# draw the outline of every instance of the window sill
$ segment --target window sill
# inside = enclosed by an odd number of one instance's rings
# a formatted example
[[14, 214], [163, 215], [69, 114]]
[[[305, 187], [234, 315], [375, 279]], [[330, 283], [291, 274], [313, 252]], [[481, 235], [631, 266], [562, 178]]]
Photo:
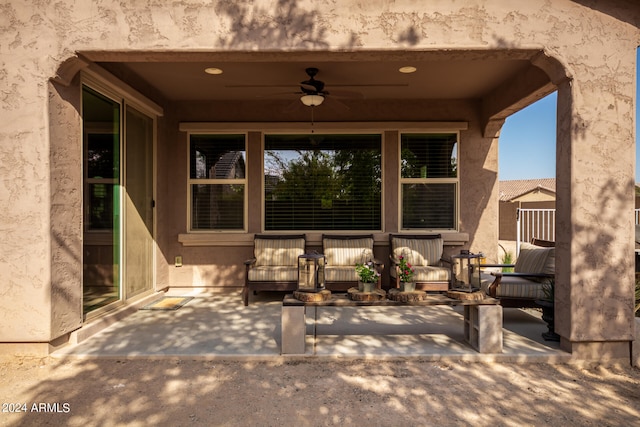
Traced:
[[178, 242], [185, 246], [253, 246], [253, 234], [241, 233], [195, 233], [191, 234], [178, 234]]
[[[178, 242], [185, 246], [253, 246], [254, 233], [206, 233], [188, 234], [184, 233], [178, 235]], [[444, 240], [444, 246], [460, 246], [469, 242], [469, 233], [449, 232], [442, 232], [441, 234]], [[314, 233], [306, 233], [307, 238], [305, 243], [309, 246], [322, 246], [322, 233], [312, 232]], [[388, 233], [374, 233], [375, 246], [388, 246]], [[414, 231], [404, 233], [408, 234], [419, 234]], [[336, 231], [335, 234], [346, 234]], [[403, 234], [403, 232], [392, 233], [395, 234]], [[426, 234], [434, 234], [432, 233], [423, 233]]]

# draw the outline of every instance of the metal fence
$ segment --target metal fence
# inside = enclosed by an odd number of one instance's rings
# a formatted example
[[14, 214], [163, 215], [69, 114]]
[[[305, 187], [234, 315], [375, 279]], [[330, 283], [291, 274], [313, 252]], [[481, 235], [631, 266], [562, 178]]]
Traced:
[[[520, 246], [522, 242], [529, 242], [534, 238], [551, 241], [555, 241], [555, 209], [523, 209], [519, 208], [517, 211], [517, 231], [516, 254], [520, 253]], [[635, 225], [640, 225], [640, 209], [634, 209]]]
[[516, 242], [516, 254], [520, 253], [520, 246], [522, 242], [529, 242], [534, 238], [551, 241], [555, 241], [555, 209], [523, 209], [519, 208], [517, 211], [517, 224], [516, 231], [517, 235]]

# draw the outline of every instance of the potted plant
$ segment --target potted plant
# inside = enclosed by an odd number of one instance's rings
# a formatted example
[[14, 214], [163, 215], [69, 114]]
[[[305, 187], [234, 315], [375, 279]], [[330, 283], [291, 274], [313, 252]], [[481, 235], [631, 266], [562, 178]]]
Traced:
[[372, 261], [368, 261], [368, 262], [360, 264], [356, 264], [356, 271], [358, 275], [359, 279], [358, 289], [362, 292], [371, 292], [375, 289], [379, 279], [380, 275], [376, 270]]
[[397, 267], [397, 272], [398, 278], [400, 282], [400, 292], [411, 292], [415, 290], [415, 283], [413, 280], [414, 270], [411, 265], [403, 255], [400, 255]]
[[544, 295], [544, 299], [536, 300], [536, 304], [542, 308], [542, 318], [547, 324], [548, 331], [543, 333], [542, 334], [543, 339], [547, 341], [560, 341], [560, 336], [555, 331], [554, 313], [555, 285], [555, 278], [551, 278], [542, 284], [542, 288]]

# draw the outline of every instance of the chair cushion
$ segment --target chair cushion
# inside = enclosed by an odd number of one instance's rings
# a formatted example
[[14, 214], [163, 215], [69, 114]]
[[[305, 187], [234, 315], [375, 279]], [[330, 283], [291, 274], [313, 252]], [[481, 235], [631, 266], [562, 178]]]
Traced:
[[[417, 283], [430, 282], [448, 282], [450, 279], [450, 270], [449, 268], [434, 266], [414, 266], [414, 270], [413, 281]], [[391, 277], [395, 279], [397, 276], [395, 269], [391, 269], [390, 272]]]
[[[496, 290], [496, 297], [520, 298], [533, 300], [538, 299], [542, 299], [545, 297], [542, 283], [521, 277], [517, 277], [503, 276]], [[492, 281], [488, 280], [482, 280], [482, 288], [488, 295], [488, 288]]]
[[248, 281], [284, 281], [297, 282], [298, 278], [298, 270], [297, 266], [257, 266], [249, 270], [248, 275]]
[[407, 260], [407, 261], [415, 267], [420, 266], [438, 265], [443, 253], [443, 238], [425, 239], [417, 239], [398, 237], [392, 237], [392, 252], [394, 259], [398, 259], [402, 254]]
[[345, 239], [339, 239], [323, 238], [323, 252], [326, 258], [326, 266], [349, 266], [353, 269], [355, 274], [355, 265], [359, 263], [363, 263], [373, 259], [373, 246], [374, 242], [372, 238]]
[[555, 274], [555, 248], [549, 248], [549, 253], [542, 272], [548, 274]]
[[295, 266], [297, 269], [298, 261], [298, 256], [303, 255], [305, 248], [305, 240], [301, 238], [291, 239], [260, 239], [258, 238], [254, 240], [254, 255], [256, 259], [255, 266]]
[[[514, 267], [514, 272], [525, 273], [534, 273], [536, 274], [548, 272], [553, 275], [555, 268], [555, 248], [550, 248], [540, 247], [526, 243], [522, 243], [520, 251]], [[553, 256], [549, 259], [551, 254]]]
[[325, 269], [325, 282], [358, 282], [358, 276], [355, 270], [354, 266], [327, 266]]

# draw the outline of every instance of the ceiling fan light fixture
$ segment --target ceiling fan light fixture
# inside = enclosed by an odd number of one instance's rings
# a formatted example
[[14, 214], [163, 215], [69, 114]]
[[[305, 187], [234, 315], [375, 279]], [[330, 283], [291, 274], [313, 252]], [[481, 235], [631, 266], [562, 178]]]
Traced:
[[321, 95], [315, 94], [304, 94], [300, 99], [302, 103], [306, 106], [312, 107], [321, 105], [323, 103], [324, 99], [325, 98]]

